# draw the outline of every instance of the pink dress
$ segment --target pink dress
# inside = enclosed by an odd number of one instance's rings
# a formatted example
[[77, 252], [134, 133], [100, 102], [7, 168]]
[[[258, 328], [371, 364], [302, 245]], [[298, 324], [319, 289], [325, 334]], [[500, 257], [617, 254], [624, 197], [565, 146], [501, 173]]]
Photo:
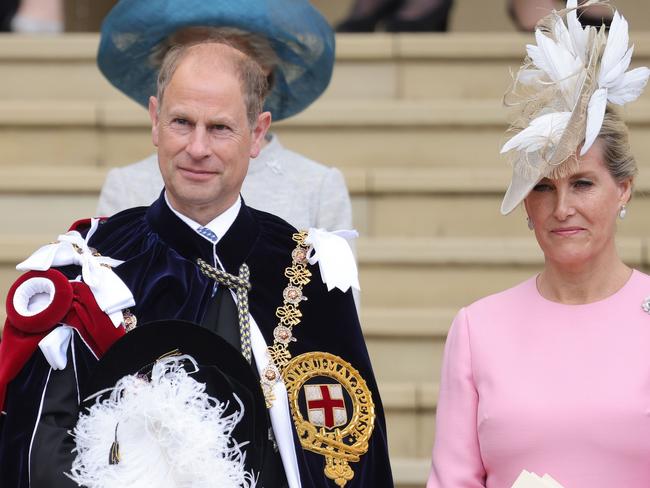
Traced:
[[454, 320], [447, 339], [443, 364], [432, 469], [426, 488], [510, 488], [523, 468], [541, 475], [548, 473], [566, 488], [629, 488], [650, 487], [650, 315], [642, 309], [642, 303], [650, 294], [650, 276], [635, 270], [622, 289], [604, 300], [584, 305], [564, 305], [546, 300], [537, 292], [535, 277], [501, 293], [482, 299], [460, 311]]

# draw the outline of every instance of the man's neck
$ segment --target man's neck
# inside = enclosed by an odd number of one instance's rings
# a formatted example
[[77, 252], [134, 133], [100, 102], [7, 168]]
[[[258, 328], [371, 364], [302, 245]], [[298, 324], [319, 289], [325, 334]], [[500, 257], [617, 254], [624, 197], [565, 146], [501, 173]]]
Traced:
[[175, 207], [165, 191], [165, 202], [175, 215], [195, 231], [200, 227], [205, 227], [210, 229], [219, 237], [223, 236], [230, 227], [236, 218], [242, 205], [241, 197], [238, 195], [234, 203], [229, 206], [214, 217], [214, 212], [203, 217], [194, 215], [188, 215]]

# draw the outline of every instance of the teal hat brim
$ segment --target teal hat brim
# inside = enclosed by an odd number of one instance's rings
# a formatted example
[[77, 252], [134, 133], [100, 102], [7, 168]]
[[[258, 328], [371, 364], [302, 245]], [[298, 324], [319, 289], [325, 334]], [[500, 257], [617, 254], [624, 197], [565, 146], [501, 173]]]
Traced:
[[305, 0], [120, 0], [103, 21], [97, 61], [100, 70], [114, 86], [141, 105], [147, 108], [149, 97], [156, 94], [156, 81], [159, 67], [151, 63], [151, 56], [158, 45], [180, 29], [194, 26], [231, 27], [262, 36], [270, 42], [279, 59], [279, 64], [273, 72], [274, 86], [265, 103], [265, 109], [271, 112], [274, 120], [280, 120], [296, 114], [303, 110], [322, 94], [330, 82], [334, 63], [335, 41], [333, 30], [317, 10]]

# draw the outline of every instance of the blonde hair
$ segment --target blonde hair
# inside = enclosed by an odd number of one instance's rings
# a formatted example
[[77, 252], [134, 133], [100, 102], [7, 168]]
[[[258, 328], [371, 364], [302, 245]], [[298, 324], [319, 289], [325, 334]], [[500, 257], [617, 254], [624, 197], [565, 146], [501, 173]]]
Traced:
[[637, 164], [635, 159], [631, 152], [628, 137], [628, 128], [616, 111], [612, 108], [608, 106], [598, 137], [602, 142], [604, 163], [612, 177], [619, 182], [629, 178], [634, 179], [638, 172]]

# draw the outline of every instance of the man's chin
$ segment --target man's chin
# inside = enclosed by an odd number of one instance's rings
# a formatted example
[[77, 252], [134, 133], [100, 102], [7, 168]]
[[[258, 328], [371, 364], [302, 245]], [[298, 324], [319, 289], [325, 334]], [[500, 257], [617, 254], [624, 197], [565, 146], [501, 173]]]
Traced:
[[168, 197], [175, 209], [182, 213], [189, 211], [193, 213], [197, 211], [204, 212], [212, 209], [216, 212], [220, 212], [230, 207], [237, 200], [238, 192], [231, 195], [227, 195], [223, 192], [219, 191], [205, 192], [199, 188], [194, 191], [190, 188], [184, 188], [182, 191], [177, 193], [167, 190]]

